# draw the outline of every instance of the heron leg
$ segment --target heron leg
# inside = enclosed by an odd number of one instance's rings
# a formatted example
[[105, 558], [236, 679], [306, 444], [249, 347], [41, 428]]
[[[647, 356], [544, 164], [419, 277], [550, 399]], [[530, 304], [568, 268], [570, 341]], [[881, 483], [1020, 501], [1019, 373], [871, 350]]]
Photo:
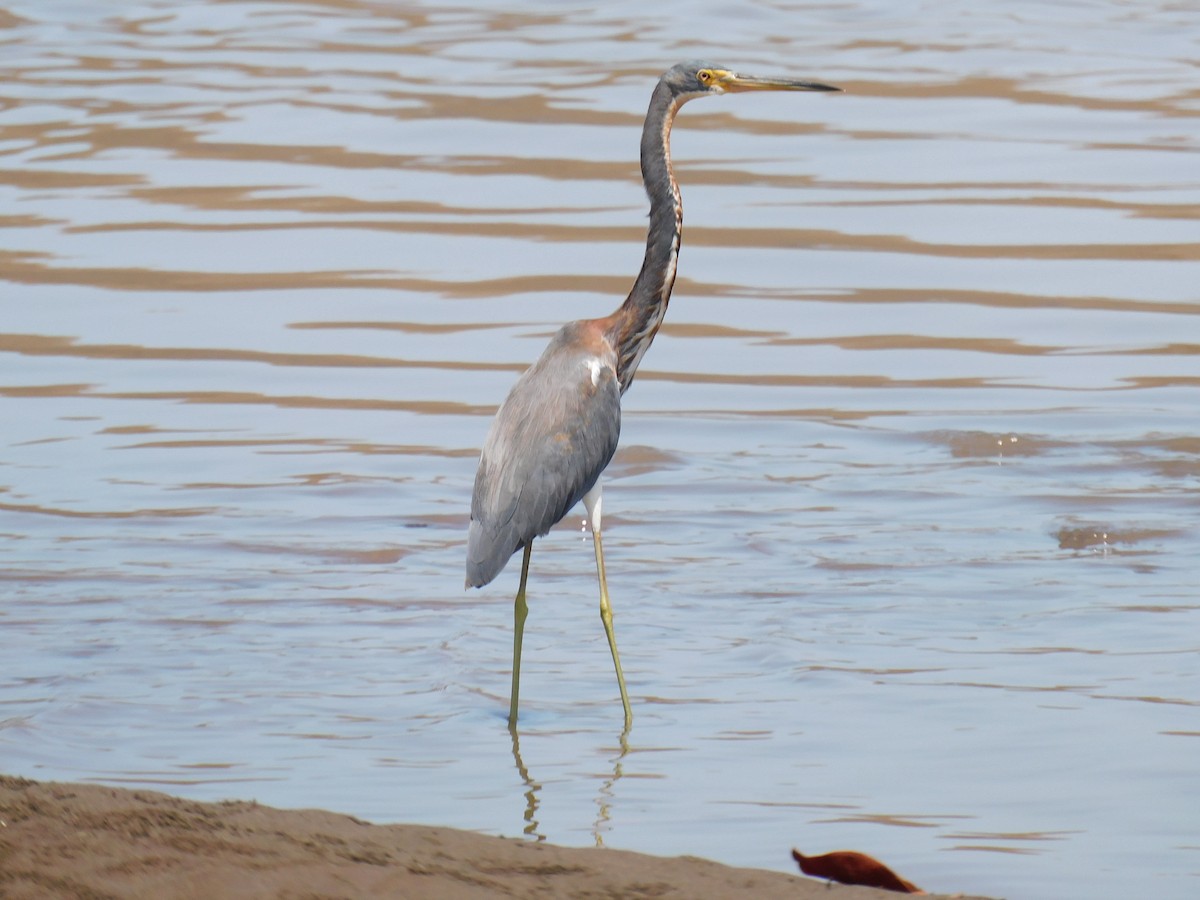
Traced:
[[588, 516], [593, 536], [600, 593], [600, 611], [614, 663], [624, 711], [624, 724], [626, 733], [631, 725], [632, 715], [613, 628], [613, 614], [607, 588], [601, 535], [602, 525], [602, 484], [598, 481], [584, 496], [583, 500]]
[[593, 535], [600, 592], [600, 611], [614, 663], [624, 712], [626, 730], [632, 721], [632, 715], [613, 627], [613, 614], [607, 588], [601, 536], [599, 528], [593, 527]]
[[524, 625], [528, 612], [526, 597], [526, 587], [531, 553], [532, 539], [525, 546], [518, 592], [514, 604], [514, 639], [509, 724], [510, 728], [515, 727], [518, 711], [519, 684]]

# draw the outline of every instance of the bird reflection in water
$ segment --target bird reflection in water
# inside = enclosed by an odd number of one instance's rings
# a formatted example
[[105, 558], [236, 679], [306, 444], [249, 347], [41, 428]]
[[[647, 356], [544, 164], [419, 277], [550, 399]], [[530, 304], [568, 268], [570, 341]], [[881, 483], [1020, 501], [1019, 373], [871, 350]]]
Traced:
[[[513, 756], [517, 771], [525, 790], [523, 794], [525, 802], [523, 834], [534, 838], [539, 842], [547, 840], [546, 835], [542, 833], [537, 815], [541, 804], [540, 795], [542, 784], [532, 778], [521, 754], [519, 730], [512, 724], [509, 728]], [[624, 729], [619, 736], [619, 751], [611, 760], [613, 767], [612, 774], [604, 778], [595, 801], [599, 811], [592, 830], [595, 846], [604, 847], [603, 835], [611, 818], [611, 807], [615, 796], [614, 787], [623, 775], [623, 760], [629, 751], [628, 729]]]
[[512, 752], [518, 773], [526, 789], [524, 793], [526, 808], [523, 815], [524, 821], [523, 834], [533, 837], [540, 842], [546, 840], [546, 836], [539, 830], [539, 822], [537, 818], [537, 812], [540, 805], [539, 794], [542, 788], [540, 783], [532, 779], [521, 755], [519, 737], [519, 733], [515, 726], [510, 726], [510, 732], [512, 743]]

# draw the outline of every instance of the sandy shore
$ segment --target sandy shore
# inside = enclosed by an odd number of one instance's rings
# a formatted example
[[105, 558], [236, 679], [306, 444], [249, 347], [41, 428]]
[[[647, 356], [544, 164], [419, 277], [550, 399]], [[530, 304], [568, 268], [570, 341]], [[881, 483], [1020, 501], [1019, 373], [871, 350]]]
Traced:
[[[617, 850], [567, 848], [452, 829], [409, 825], [374, 825], [351, 817], [319, 810], [279, 810], [248, 802], [198, 803], [155, 792], [82, 784], [44, 783], [0, 775], [0, 896], [6, 898], [204, 898], [465, 898], [713, 898], [860, 900], [902, 896], [874, 889], [841, 886], [775, 872], [734, 868], [692, 857], [662, 858]], [[781, 843], [781, 856], [786, 858], [790, 848]]]

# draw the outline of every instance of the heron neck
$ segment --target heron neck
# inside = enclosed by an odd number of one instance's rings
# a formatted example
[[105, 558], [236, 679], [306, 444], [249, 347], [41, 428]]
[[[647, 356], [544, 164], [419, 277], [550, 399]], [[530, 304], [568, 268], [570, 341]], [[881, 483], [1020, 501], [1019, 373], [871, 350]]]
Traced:
[[626, 300], [613, 315], [607, 333], [616, 349], [618, 357], [617, 375], [623, 393], [631, 384], [641, 359], [656, 335], [667, 310], [675, 278], [682, 226], [682, 206], [670, 159], [669, 142], [671, 126], [682, 101], [672, 96], [668, 87], [660, 81], [653, 93], [644, 127], [641, 144], [641, 167], [644, 184], [650, 203], [650, 217], [645, 256], [640, 272]]

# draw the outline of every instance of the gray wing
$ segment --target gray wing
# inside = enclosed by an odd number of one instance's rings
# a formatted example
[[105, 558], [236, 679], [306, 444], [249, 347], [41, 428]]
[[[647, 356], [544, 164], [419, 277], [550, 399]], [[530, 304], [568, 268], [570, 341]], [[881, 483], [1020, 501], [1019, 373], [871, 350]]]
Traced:
[[616, 357], [606, 345], [586, 349], [579, 322], [564, 326], [541, 357], [518, 381], [497, 413], [485, 442], [474, 487], [466, 569], [467, 587], [486, 585], [503, 569], [511, 555], [534, 538], [545, 534], [592, 488], [616, 451], [620, 429], [620, 391], [615, 372]]

